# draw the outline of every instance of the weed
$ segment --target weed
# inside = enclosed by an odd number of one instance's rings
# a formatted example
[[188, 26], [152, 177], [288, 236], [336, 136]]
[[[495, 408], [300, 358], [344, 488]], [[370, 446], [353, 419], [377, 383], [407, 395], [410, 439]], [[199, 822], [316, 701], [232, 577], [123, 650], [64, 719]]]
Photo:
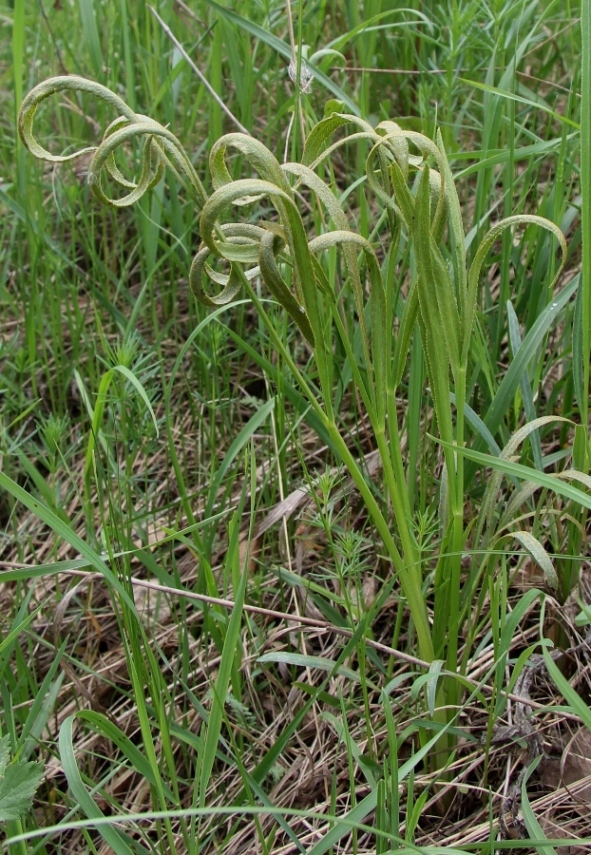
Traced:
[[[204, 851], [232, 845], [246, 828], [269, 853], [277, 836], [314, 855], [343, 846], [359, 852], [369, 832], [362, 824], [375, 809], [375, 851], [418, 844], [424, 818], [469, 790], [479, 759], [475, 729], [485, 731], [487, 775], [499, 718], [511, 714], [509, 695], [535, 648], [529, 615], [541, 592], [513, 595], [527, 555], [539, 587], [565, 601], [572, 595], [589, 502], [588, 433], [573, 421], [586, 423], [588, 279], [562, 282], [569, 251], [557, 220], [567, 228], [576, 214], [569, 197], [570, 122], [555, 136], [550, 126], [561, 114], [517, 80], [528, 50], [545, 62], [541, 22], [550, 16], [552, 3], [535, 19], [534, 4], [490, 9], [485, 26], [470, 25], [476, 7], [394, 11], [371, 2], [362, 22], [347, 5], [347, 34], [322, 48], [300, 2], [289, 45], [256, 23], [210, 1], [218, 20], [211, 39], [209, 87], [220, 96], [223, 47], [247, 69], [230, 106], [216, 96], [210, 104], [208, 180], [201, 178], [200, 159], [169, 130], [190, 64], [178, 43], [166, 68], [156, 48], [146, 56], [141, 75], [161, 122], [138, 113], [137, 70], [125, 38], [126, 101], [106, 85], [95, 13], [83, 3], [82, 30], [95, 83], [81, 76], [61, 76], [37, 85], [23, 100], [19, 116], [20, 139], [35, 156], [57, 165], [81, 157], [94, 199], [120, 211], [117, 222], [85, 200], [83, 252], [105, 283], [67, 316], [71, 335], [99, 305], [108, 322], [97, 323], [99, 347], [83, 377], [78, 366], [69, 371], [59, 342], [65, 290], [32, 299], [22, 341], [6, 369], [7, 383], [57, 407], [36, 424], [49, 486], [19, 447], [33, 447], [13, 429], [28, 399], [21, 400], [3, 430], [3, 447], [17, 463], [17, 479], [2, 472], [1, 486], [54, 534], [52, 562], [40, 576], [62, 572], [55, 552], [64, 541], [82, 556], [74, 570], [88, 566], [105, 581], [123, 649], [142, 751], [102, 710], [82, 710], [62, 720], [58, 747], [71, 793], [112, 851], [134, 851], [139, 843], [104, 817], [73, 751], [76, 728], [85, 728], [118, 747], [119, 771], [139, 770], [150, 787], [158, 850]], [[294, 610], [348, 640], [327, 650], [321, 636], [312, 645], [292, 626], [287, 637], [295, 652], [276, 644], [273, 626], [259, 627], [247, 604], [248, 574], [262, 547], [255, 518], [272, 478], [282, 488], [295, 470], [288, 451], [314, 435], [325, 445], [331, 468], [308, 481], [316, 492], [314, 525], [327, 539], [329, 558], [305, 577], [287, 552], [284, 568], [253, 585], [258, 597], [278, 596], [284, 615]], [[302, 815], [318, 827], [295, 833], [276, 788], [291, 791], [286, 757], [311, 720], [324, 758], [334, 757], [334, 776], [292, 796], [309, 807], [323, 786], [332, 820], [329, 828], [308, 808]], [[272, 77], [273, 60], [253, 61], [249, 47], [254, 37], [286, 58], [293, 93], [270, 118], [267, 134], [288, 127], [278, 146], [294, 159], [284, 162], [249, 132], [222, 134], [222, 120], [251, 128], [253, 91]], [[35, 140], [33, 121], [38, 107], [55, 95], [77, 109], [77, 138], [114, 109], [99, 145], [53, 156]], [[177, 591], [181, 656], [171, 665], [164, 645], [154, 646], [137, 607], [138, 563], [166, 592]], [[74, 531], [59, 491], [60, 469], [73, 464], [60, 445], [81, 427], [59, 413], [73, 382], [86, 422], [83, 469], [84, 538]], [[395, 123], [369, 83], [379, 44], [386, 57], [410, 56], [410, 65], [438, 67], [398, 102], [421, 114]], [[168, 273], [189, 268], [188, 284], [209, 315], [191, 312], [174, 334], [184, 342], [166, 362], [181, 286], [163, 286], [159, 268], [166, 260]], [[363, 71], [356, 99], [335, 82], [334, 69], [362, 33], [356, 56]], [[38, 252], [48, 241], [38, 197], [21, 217]], [[176, 548], [182, 546], [198, 566], [191, 580], [203, 606], [191, 613]], [[168, 461], [157, 482], [138, 474], [165, 435]], [[554, 192], [543, 190], [537, 165], [553, 152], [560, 161]], [[171, 30], [164, 16], [141, 18], [154, 46]], [[69, 269], [79, 269], [80, 251], [67, 248], [79, 226], [72, 223], [60, 250]], [[195, 637], [213, 664], [194, 688]], [[236, 395], [251, 365], [266, 376], [255, 393]], [[319, 86], [335, 96], [319, 120], [313, 107]], [[148, 321], [165, 377], [137, 328]], [[473, 127], [479, 127], [481, 152], [458, 151]], [[140, 241], [124, 259], [118, 248], [124, 230]], [[197, 209], [200, 244], [189, 266], [195, 227], [186, 209]], [[549, 377], [561, 363], [564, 393], [549, 390]], [[175, 520], [156, 535], [158, 502]], [[274, 449], [272, 461], [256, 464], [256, 445]], [[373, 638], [385, 614], [391, 646]], [[34, 331], [41, 323], [50, 330], [39, 355]], [[524, 794], [531, 836], [542, 835]], [[235, 813], [224, 830], [215, 826], [228, 804]], [[173, 549], [166, 570], [151, 549]], [[62, 197], [62, 218], [81, 195]], [[356, 496], [350, 508], [336, 507], [342, 493]], [[460, 173], [451, 169], [464, 155], [474, 160]], [[111, 800], [110, 772], [97, 785]], [[20, 583], [27, 574], [17, 568], [4, 578]], [[440, 100], [439, 130], [428, 106]], [[193, 471], [208, 485], [192, 493]], [[563, 448], [547, 449], [558, 428]], [[514, 178], [519, 161], [526, 162], [522, 184]], [[19, 179], [25, 187], [25, 163], [19, 151]], [[535, 125], [527, 117], [533, 107], [543, 116]], [[418, 670], [393, 672], [399, 660]], [[220, 785], [232, 769], [231, 793]], [[499, 275], [482, 277], [491, 260]], [[182, 696], [183, 727], [174, 719]], [[236, 808], [253, 810], [247, 825]], [[135, 226], [123, 209], [136, 210]], [[280, 680], [292, 681], [287, 698]], [[380, 463], [368, 474], [372, 453]]]

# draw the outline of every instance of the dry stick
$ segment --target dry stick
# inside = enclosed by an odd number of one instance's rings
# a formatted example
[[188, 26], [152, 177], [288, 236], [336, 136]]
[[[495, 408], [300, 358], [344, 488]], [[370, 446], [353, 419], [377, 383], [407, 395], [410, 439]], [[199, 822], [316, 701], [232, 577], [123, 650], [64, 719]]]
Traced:
[[147, 6], [160, 24], [162, 28], [177, 48], [212, 96], [221, 108], [229, 117], [242, 133], [246, 135], [251, 136], [250, 132], [245, 128], [233, 114], [193, 61], [168, 26], [159, 15], [152, 5]]
[[[397, 75], [406, 76], [419, 76], [424, 74], [435, 75], [442, 75], [447, 74], [447, 69], [434, 68], [426, 70], [422, 69], [386, 68], [374, 68], [350, 65], [343, 66], [337, 65], [331, 66], [331, 71], [335, 72], [340, 71], [361, 72], [369, 74]], [[560, 90], [570, 95], [571, 89], [551, 81], [518, 70], [516, 74], [522, 78], [545, 84], [550, 88]], [[462, 74], [469, 73], [469, 69], [465, 68], [461, 68], [456, 71]]]
[[[244, 603], [242, 607], [245, 612], [257, 614], [325, 631], [329, 631], [350, 638], [354, 635], [353, 631], [317, 619], [290, 614]], [[218, 598], [143, 580], [132, 576], [130, 580], [132, 584], [159, 592], [183, 597], [212, 605], [216, 605], [230, 609], [235, 608], [235, 601], [228, 599]], [[367, 638], [365, 643], [375, 649], [397, 658], [405, 663], [429, 670], [431, 666], [428, 662]], [[97, 572], [88, 573], [82, 570], [72, 569], [57, 571], [68, 575], [79, 576], [89, 579], [103, 579], [102, 574]]]
[[[294, 623], [340, 634], [350, 638], [354, 635], [353, 631], [316, 619], [298, 615], [290, 615], [286, 613], [244, 603], [243, 610], [249, 612], [263, 615]], [[131, 577], [131, 583], [165, 593], [176, 594], [188, 598], [211, 604], [233, 609], [235, 605], [235, 601], [200, 594], [162, 585]], [[430, 663], [372, 640], [366, 639], [366, 644], [376, 649], [400, 659], [406, 663], [429, 669]]]
[[[294, 615], [244, 603], [242, 607], [245, 612], [254, 613], [321, 630], [351, 638], [355, 635], [351, 630], [312, 618]], [[136, 577], [130, 577], [131, 584], [157, 591], [231, 609], [236, 606], [233, 600], [218, 598], [143, 580]], [[364, 639], [367, 645], [377, 650], [409, 664], [428, 670], [433, 664], [419, 658], [395, 649], [371, 639]], [[532, 708], [541, 710], [546, 709], [548, 705], [501, 690], [503, 696], [518, 703], [527, 704]], [[88, 573], [81, 570], [72, 569], [57, 571], [69, 575], [80, 576], [90, 579], [104, 579], [103, 574], [96, 572]], [[493, 693], [493, 688], [466, 676], [463, 679], [487, 693]], [[580, 722], [579, 716], [561, 711], [561, 715], [565, 719]], [[442, 671], [442, 675], [457, 676], [454, 672]]]

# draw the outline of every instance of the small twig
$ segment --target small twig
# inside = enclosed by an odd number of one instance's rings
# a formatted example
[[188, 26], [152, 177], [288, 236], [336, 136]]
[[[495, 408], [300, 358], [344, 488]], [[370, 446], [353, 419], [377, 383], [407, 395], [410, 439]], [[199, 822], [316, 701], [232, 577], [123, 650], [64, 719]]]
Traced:
[[198, 17], [192, 9], [182, 0], [175, 0], [178, 6], [187, 14], [196, 21], [201, 24], [202, 23]]
[[251, 136], [250, 132], [239, 121], [233, 114], [193, 61], [168, 26], [159, 15], [153, 6], [149, 5], [147, 6], [160, 24], [162, 28], [167, 35], [199, 78], [208, 91], [221, 108], [243, 134]]
[[[381, 68], [374, 68], [348, 65], [344, 67], [336, 65], [331, 68], [331, 71], [339, 71], [360, 72], [368, 74], [380, 74], [410, 76], [419, 76], [424, 74], [435, 75], [442, 75], [447, 73], [446, 69], [439, 68], [427, 69]], [[568, 94], [572, 93], [570, 89], [555, 82], [536, 77], [528, 73], [517, 70], [515, 75], [542, 84], [551, 88], [560, 90]], [[462, 74], [468, 73], [470, 69], [462, 68], [456, 71]]]
[[40, 11], [54, 47], [61, 72], [65, 75], [70, 74], [65, 64], [60, 50], [59, 45], [52, 28], [43, 4], [43, 0], [38, 0]]
[[[249, 604], [243, 604], [243, 610], [249, 613], [258, 614], [326, 632], [331, 632], [350, 638], [354, 635], [353, 631], [321, 620], [298, 615], [294, 615]], [[230, 609], [235, 608], [234, 600], [214, 597], [152, 582], [134, 577], [129, 579], [133, 585], [150, 589], [162, 593], [174, 595], [193, 600]], [[430, 666], [428, 662], [370, 639], [365, 639], [365, 644], [386, 654], [412, 665], [428, 670]], [[58, 571], [73, 576], [81, 576], [87, 579], [100, 579], [104, 578], [101, 573], [74, 569]]]
[[[318, 631], [329, 632], [349, 638], [353, 637], [354, 631], [317, 619], [298, 615], [294, 615], [245, 603], [242, 607], [245, 612], [261, 615], [317, 629]], [[233, 600], [214, 597], [147, 581], [132, 576], [130, 580], [133, 585], [154, 590], [162, 593], [179, 596], [197, 601], [230, 609], [234, 608], [236, 604]], [[367, 638], [363, 641], [367, 646], [406, 663], [425, 670], [429, 670], [431, 663], [371, 639]], [[527, 703], [533, 710], [545, 710], [547, 705], [501, 689], [500, 694], [506, 698], [518, 703]], [[84, 571], [79, 569], [59, 570], [66, 575], [84, 577], [88, 579], [104, 579], [101, 573]], [[465, 674], [464, 679], [485, 693], [492, 694], [493, 688]], [[580, 716], [560, 710], [563, 719], [580, 722]], [[455, 673], [443, 670], [442, 675], [455, 676]]]
[[[350, 638], [354, 635], [353, 631], [320, 620], [299, 615], [292, 615], [282, 612], [248, 604], [243, 604], [244, 611], [315, 628], [319, 630], [331, 632]], [[233, 609], [235, 605], [234, 601], [227, 599], [217, 598], [142, 580], [135, 577], [131, 577], [132, 584], [152, 589], [163, 593], [174, 594], [214, 605], [219, 605], [226, 608]], [[364, 639], [367, 645], [410, 664], [426, 669], [430, 667], [428, 663], [416, 657], [402, 652], [370, 639]]]

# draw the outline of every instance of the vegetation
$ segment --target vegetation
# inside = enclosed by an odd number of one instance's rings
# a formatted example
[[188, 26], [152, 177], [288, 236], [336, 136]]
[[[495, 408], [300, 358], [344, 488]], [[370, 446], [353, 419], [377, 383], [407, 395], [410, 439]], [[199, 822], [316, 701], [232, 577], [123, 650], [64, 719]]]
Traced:
[[0, 594], [0, 808], [8, 853], [387, 853], [445, 848], [460, 851], [585, 845], [591, 721], [588, 642], [591, 587], [586, 551], [591, 482], [588, 429], [591, 292], [588, 203], [591, 126], [591, 20], [587, 7], [553, 2], [400, 4], [390, 1], [251, 4], [248, 19], [215, 1], [59, 5], [37, 11], [16, 0], [3, 14], [13, 37], [4, 75], [2, 218], [2, 542]]

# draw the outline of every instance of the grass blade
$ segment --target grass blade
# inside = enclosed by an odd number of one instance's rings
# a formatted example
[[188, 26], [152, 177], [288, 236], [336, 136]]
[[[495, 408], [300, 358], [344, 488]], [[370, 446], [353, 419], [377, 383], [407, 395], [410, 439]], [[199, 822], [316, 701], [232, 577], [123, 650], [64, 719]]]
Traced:
[[[73, 726], [75, 714], [65, 719], [61, 727], [59, 737], [59, 748], [63, 770], [74, 798], [84, 813], [89, 819], [104, 818], [104, 814], [89, 793], [82, 779], [75, 756], [73, 738]], [[138, 848], [136, 843], [132, 848], [133, 841], [125, 833], [107, 825], [100, 825], [97, 830], [116, 855], [137, 855], [138, 851], [145, 851], [143, 847]]]
[[[198, 803], [200, 807], [204, 807], [207, 790], [216, 756], [232, 669], [234, 668], [242, 621], [243, 606], [245, 599], [248, 574], [246, 567], [241, 567], [240, 572], [240, 582], [234, 596], [235, 605], [232, 612], [225, 637], [217, 680], [213, 690], [212, 704], [202, 756], [200, 760], [197, 787], [199, 798]], [[230, 542], [226, 560], [229, 566], [239, 561], [239, 527], [242, 509], [242, 502], [233, 519], [230, 530]]]
[[[541, 487], [548, 489], [591, 510], [591, 496], [584, 492], [565, 483], [556, 476], [542, 473], [535, 469], [500, 458], [478, 452], [472, 449], [462, 448], [449, 444], [449, 447], [458, 454], [485, 467], [489, 467], [506, 475], [511, 476], [534, 483]], [[440, 441], [443, 446], [448, 444]]]

